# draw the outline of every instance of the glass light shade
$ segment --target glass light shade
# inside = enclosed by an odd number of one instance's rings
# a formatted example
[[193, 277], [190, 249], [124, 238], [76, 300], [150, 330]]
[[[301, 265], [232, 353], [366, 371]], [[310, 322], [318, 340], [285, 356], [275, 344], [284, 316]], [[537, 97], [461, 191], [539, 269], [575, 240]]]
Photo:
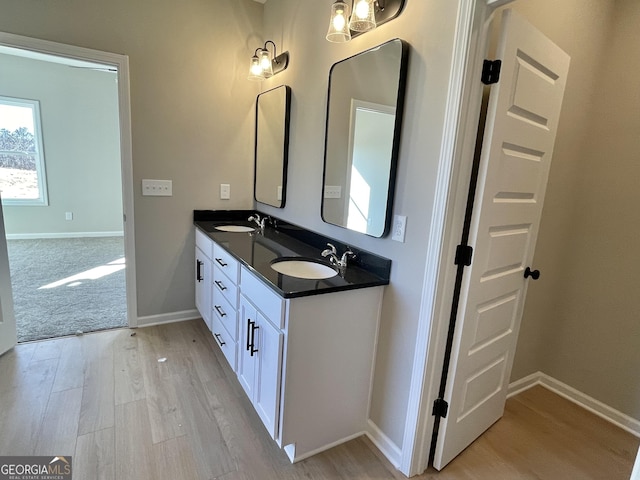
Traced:
[[260, 59], [255, 54], [251, 59], [248, 79], [258, 81], [264, 80], [263, 70], [260, 64]]
[[265, 49], [260, 52], [260, 65], [264, 78], [268, 78], [273, 75], [272, 60], [269, 51]]
[[348, 42], [351, 38], [351, 36], [347, 20], [349, 16], [349, 7], [345, 2], [338, 0], [332, 6], [330, 22], [328, 31], [326, 37], [328, 41], [339, 43], [344, 42]]
[[349, 29], [358, 32], [365, 32], [376, 28], [374, 0], [355, 0], [354, 10], [349, 23]]

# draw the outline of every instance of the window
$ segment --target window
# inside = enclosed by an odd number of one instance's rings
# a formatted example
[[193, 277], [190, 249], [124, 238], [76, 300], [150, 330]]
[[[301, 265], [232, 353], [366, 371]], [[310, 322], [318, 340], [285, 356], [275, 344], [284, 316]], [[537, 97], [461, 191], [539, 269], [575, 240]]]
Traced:
[[43, 152], [39, 105], [39, 101], [4, 97], [0, 96], [0, 189], [3, 205], [48, 205], [46, 186], [45, 164]]

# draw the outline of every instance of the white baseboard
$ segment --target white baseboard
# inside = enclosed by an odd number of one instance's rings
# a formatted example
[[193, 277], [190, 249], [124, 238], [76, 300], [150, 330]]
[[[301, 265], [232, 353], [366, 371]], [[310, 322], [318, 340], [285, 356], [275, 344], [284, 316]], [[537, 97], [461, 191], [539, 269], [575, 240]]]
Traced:
[[604, 419], [630, 433], [640, 438], [640, 421], [629, 416], [591, 397], [560, 381], [541, 372], [537, 372], [514, 382], [509, 385], [508, 394], [509, 398], [536, 385], [539, 385], [550, 390], [568, 400]]
[[12, 234], [6, 234], [6, 238], [9, 240], [42, 239], [72, 238], [86, 238], [109, 237], [120, 237], [124, 236], [124, 231], [108, 231], [106, 232], [73, 232], [51, 233], [34, 233]]
[[362, 436], [366, 434], [366, 432], [358, 432], [313, 450], [299, 455], [296, 453], [295, 444], [285, 446], [284, 448], [285, 452], [289, 458], [292, 463], [296, 463], [318, 454], [342, 444]]
[[382, 431], [370, 418], [368, 421], [368, 429], [366, 433], [367, 436], [397, 470], [399, 469], [402, 461], [402, 450], [386, 435]]
[[510, 398], [516, 395], [537, 385], [541, 385], [541, 376], [544, 375], [542, 372], [536, 372], [520, 379], [509, 384], [507, 398]]
[[191, 320], [201, 318], [201, 316], [197, 309], [192, 309], [183, 311], [161, 314], [138, 317], [137, 322], [137, 327], [145, 327], [169, 323]]

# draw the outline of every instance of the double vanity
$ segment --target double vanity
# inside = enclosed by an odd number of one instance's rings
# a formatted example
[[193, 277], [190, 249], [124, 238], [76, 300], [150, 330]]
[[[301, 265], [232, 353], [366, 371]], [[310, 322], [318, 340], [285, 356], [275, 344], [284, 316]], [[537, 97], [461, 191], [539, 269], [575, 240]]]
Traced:
[[[256, 211], [195, 211], [196, 241], [196, 306], [270, 435], [294, 462], [361, 435], [366, 431], [380, 312], [384, 285], [389, 284], [390, 260], [353, 248], [353, 254], [346, 257], [347, 267], [337, 265], [347, 246], [281, 220], [270, 218], [261, 226], [248, 220]], [[333, 256], [326, 252], [328, 242], [335, 246], [337, 262], [327, 261]]]
[[[389, 284], [391, 261], [273, 217], [266, 220], [256, 211], [193, 211], [196, 228], [196, 306], [271, 437], [284, 449], [292, 463], [364, 434], [367, 430], [379, 323], [384, 285]], [[392, 208], [407, 68], [408, 45], [397, 38], [335, 64], [330, 71], [321, 212], [323, 221], [376, 238], [388, 234]], [[259, 94], [256, 101], [255, 161], [254, 201], [277, 208], [285, 208], [286, 197], [291, 89], [283, 85]]]

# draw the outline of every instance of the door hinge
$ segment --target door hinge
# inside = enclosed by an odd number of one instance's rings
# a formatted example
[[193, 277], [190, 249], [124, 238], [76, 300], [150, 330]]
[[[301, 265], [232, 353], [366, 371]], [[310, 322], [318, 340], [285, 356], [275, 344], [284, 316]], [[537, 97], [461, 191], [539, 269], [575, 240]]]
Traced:
[[448, 413], [448, 406], [449, 408], [448, 402], [441, 398], [439, 398], [434, 401], [432, 415], [437, 416], [442, 418], [446, 418]]
[[484, 59], [481, 80], [484, 85], [489, 85], [497, 83], [499, 80], [501, 68], [501, 60], [493, 60], [493, 61]]
[[458, 245], [456, 249], [455, 265], [459, 265], [470, 266], [472, 261], [473, 249], [471, 246], [465, 245]]

